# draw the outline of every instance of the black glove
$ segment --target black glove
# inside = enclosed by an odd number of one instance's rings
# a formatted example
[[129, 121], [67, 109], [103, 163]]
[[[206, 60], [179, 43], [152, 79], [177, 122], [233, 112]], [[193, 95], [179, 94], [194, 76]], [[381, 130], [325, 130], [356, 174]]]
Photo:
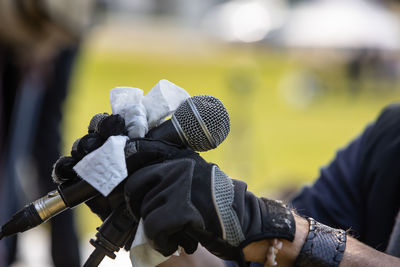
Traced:
[[125, 185], [125, 191], [126, 199], [135, 218], [143, 217], [145, 233], [153, 242], [154, 247], [165, 256], [169, 256], [181, 246], [189, 254], [195, 252], [198, 241], [211, 252], [221, 258], [236, 261], [241, 264], [245, 265], [242, 248], [251, 242], [268, 238], [282, 238], [293, 241], [295, 231], [295, 224], [293, 216], [289, 209], [280, 202], [263, 198], [258, 198], [250, 192], [246, 191], [246, 184], [241, 181], [231, 179], [215, 165], [207, 163], [195, 152], [190, 153], [186, 150], [182, 157], [143, 168], [131, 175]]
[[119, 115], [109, 115], [105, 113], [98, 113], [91, 120], [88, 129], [88, 134], [76, 140], [73, 145], [71, 151], [71, 156], [63, 156], [58, 159], [54, 165], [52, 174], [53, 180], [56, 184], [61, 184], [68, 181], [72, 181], [80, 179], [72, 168], [85, 156], [89, 153], [100, 147], [111, 135], [122, 135], [126, 133], [124, 119]]
[[[54, 165], [52, 176], [55, 183], [59, 185], [68, 182], [73, 182], [81, 179], [76, 173], [73, 168], [83, 157], [103, 145], [108, 138], [113, 135], [124, 135], [126, 132], [124, 119], [119, 115], [109, 115], [106, 113], [99, 113], [92, 118], [88, 127], [88, 134], [76, 140], [73, 145], [71, 151], [71, 156], [61, 156]], [[103, 220], [111, 213], [113, 207], [124, 201], [121, 193], [119, 198], [117, 194], [114, 194], [108, 198], [99, 195], [86, 202], [90, 209]]]
[[[53, 179], [55, 183], [60, 184], [67, 182], [71, 182], [82, 179], [76, 173], [73, 168], [84, 156], [103, 145], [103, 144], [111, 135], [126, 135], [124, 119], [119, 115], [110, 115], [102, 113], [94, 116], [91, 121], [88, 128], [88, 134], [74, 142], [71, 152], [71, 156], [63, 156], [56, 162], [53, 168]], [[127, 141], [125, 149], [126, 163], [129, 175], [138, 169], [145, 166], [166, 160], [173, 157], [177, 154], [181, 153], [182, 147], [169, 143], [161, 141], [142, 138]], [[96, 214], [103, 220], [107, 218], [112, 210], [124, 203], [124, 197], [122, 188], [122, 184], [114, 189], [107, 198], [99, 194], [99, 195], [86, 202], [92, 212]]]

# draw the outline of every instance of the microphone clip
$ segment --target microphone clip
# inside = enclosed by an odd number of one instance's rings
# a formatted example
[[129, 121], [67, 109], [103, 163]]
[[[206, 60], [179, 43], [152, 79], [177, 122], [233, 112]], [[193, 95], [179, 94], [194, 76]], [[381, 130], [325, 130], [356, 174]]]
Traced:
[[115, 252], [118, 252], [120, 248], [123, 248], [126, 244], [131, 242], [137, 229], [138, 222], [129, 212], [126, 205], [124, 203], [116, 209], [110, 215], [97, 230], [96, 239], [91, 239], [90, 242], [95, 248], [95, 249], [85, 263], [83, 267], [97, 267], [101, 262], [105, 256], [115, 259]]

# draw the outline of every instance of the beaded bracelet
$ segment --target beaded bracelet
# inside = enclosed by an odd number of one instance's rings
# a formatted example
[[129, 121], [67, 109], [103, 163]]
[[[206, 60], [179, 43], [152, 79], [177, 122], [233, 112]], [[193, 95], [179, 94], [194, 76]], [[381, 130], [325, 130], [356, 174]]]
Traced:
[[276, 238], [275, 237], [272, 241], [272, 243], [267, 250], [264, 266], [277, 266], [276, 257], [280, 249], [282, 249], [283, 245], [282, 241], [281, 241]]
[[332, 228], [316, 221], [312, 218], [308, 218], [309, 224], [309, 232], [305, 242], [295, 262], [294, 266], [299, 267], [311, 266], [322, 267], [338, 267], [343, 257], [346, 245], [346, 233], [344, 230]]

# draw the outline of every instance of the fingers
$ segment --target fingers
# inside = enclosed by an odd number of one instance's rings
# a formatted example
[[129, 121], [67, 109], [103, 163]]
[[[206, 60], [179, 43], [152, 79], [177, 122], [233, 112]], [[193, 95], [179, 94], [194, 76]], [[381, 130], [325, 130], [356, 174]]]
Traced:
[[157, 238], [151, 239], [152, 243], [152, 247], [159, 252], [165, 257], [169, 257], [170, 256], [177, 251], [179, 247], [178, 243], [176, 239], [170, 239], [171, 235], [161, 234], [156, 237]]
[[125, 153], [127, 157], [126, 162], [128, 173], [131, 174], [137, 170], [146, 166], [162, 162], [168, 159], [171, 159], [177, 156], [183, 150], [180, 146], [158, 140], [146, 139], [138, 139], [128, 142], [125, 148]]
[[102, 137], [99, 134], [95, 133], [89, 133], [81, 138], [76, 140], [74, 144], [72, 149], [71, 154], [77, 161], [81, 160], [81, 159], [91, 152], [103, 145], [104, 141]]
[[136, 148], [138, 152], [147, 152], [145, 151], [157, 152], [161, 154], [164, 154], [171, 157], [181, 152], [183, 148], [182, 146], [160, 140], [148, 139], [137, 139], [136, 141], [135, 139], [136, 147]]
[[116, 114], [112, 115], [108, 115], [107, 113], [99, 113], [95, 115], [94, 115], [89, 124], [88, 131], [90, 133], [97, 133], [104, 139], [106, 139], [111, 136], [116, 135], [126, 135], [126, 131], [125, 122], [121, 115]]
[[95, 133], [90, 133], [81, 138], [77, 139], [73, 144], [71, 152], [71, 156], [62, 156], [57, 160], [53, 166], [52, 177], [54, 182], [58, 184], [65, 183], [63, 182], [79, 179], [78, 175], [76, 173], [73, 168], [81, 159], [89, 153], [101, 146], [103, 142], [99, 135]]
[[126, 135], [126, 132], [125, 121], [120, 115], [116, 114], [115, 115], [111, 115], [100, 120], [95, 130], [95, 133], [97, 133], [104, 139], [106, 139], [111, 136], [120, 135]]
[[52, 177], [54, 182], [58, 184], [64, 183], [64, 182], [72, 180], [79, 179], [77, 175], [73, 169], [72, 170], [73, 166], [78, 162], [72, 157], [62, 156], [56, 162], [53, 167]]
[[193, 254], [197, 249], [198, 245], [198, 241], [187, 234], [186, 233], [184, 227], [175, 229], [175, 232], [163, 232], [156, 236], [153, 240], [153, 244], [154, 248], [166, 257], [171, 255], [181, 248], [183, 248], [186, 254]]
[[109, 114], [107, 113], [98, 113], [93, 116], [89, 124], [88, 129], [88, 133], [92, 133], [97, 132], [98, 125], [99, 125], [102, 120], [109, 116]]
[[54, 165], [52, 174], [54, 182], [61, 183], [78, 178], [76, 174], [73, 170], [73, 166], [84, 157], [88, 154], [101, 146], [109, 136], [124, 134], [125, 132], [125, 123], [123, 118], [119, 115], [109, 115], [106, 113], [99, 113], [94, 116], [89, 123], [88, 134], [76, 140], [73, 145], [71, 151], [71, 157], [60, 157]]
[[122, 135], [126, 132], [124, 119], [119, 115], [109, 115], [105, 113], [99, 113], [94, 116], [91, 120], [88, 129], [88, 134], [79, 139], [77, 139], [72, 147], [71, 155], [75, 158], [79, 160], [94, 150], [102, 146], [105, 141], [111, 136], [118, 135]]
[[186, 229], [181, 232], [180, 232], [178, 236], [179, 240], [178, 244], [184, 249], [187, 254], [193, 254], [197, 249], [198, 245], [198, 241], [194, 238], [188, 233], [186, 232], [190, 232], [190, 229], [184, 228]]
[[184, 249], [185, 253], [189, 254], [193, 254], [197, 249], [198, 245], [198, 241], [186, 234], [185, 230], [181, 230], [172, 236], [168, 243], [176, 245], [176, 247], [173, 247], [173, 252], [174, 252], [180, 247]]

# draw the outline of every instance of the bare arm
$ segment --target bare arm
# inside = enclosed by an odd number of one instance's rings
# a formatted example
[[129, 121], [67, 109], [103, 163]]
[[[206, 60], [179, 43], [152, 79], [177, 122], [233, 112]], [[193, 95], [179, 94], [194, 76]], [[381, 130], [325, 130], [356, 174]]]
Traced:
[[[344, 255], [340, 265], [342, 267], [389, 266], [400, 266], [400, 259], [378, 251], [362, 243], [351, 237], [348, 237]], [[291, 242], [284, 240], [282, 249], [278, 252], [277, 259], [278, 266], [292, 266], [302, 247], [308, 232], [308, 222], [303, 218], [296, 215], [295, 217], [296, 223], [296, 231], [295, 240]], [[258, 262], [265, 264], [267, 251], [270, 245], [270, 240], [264, 240], [262, 241], [254, 242], [245, 247], [243, 250], [247, 261]]]

